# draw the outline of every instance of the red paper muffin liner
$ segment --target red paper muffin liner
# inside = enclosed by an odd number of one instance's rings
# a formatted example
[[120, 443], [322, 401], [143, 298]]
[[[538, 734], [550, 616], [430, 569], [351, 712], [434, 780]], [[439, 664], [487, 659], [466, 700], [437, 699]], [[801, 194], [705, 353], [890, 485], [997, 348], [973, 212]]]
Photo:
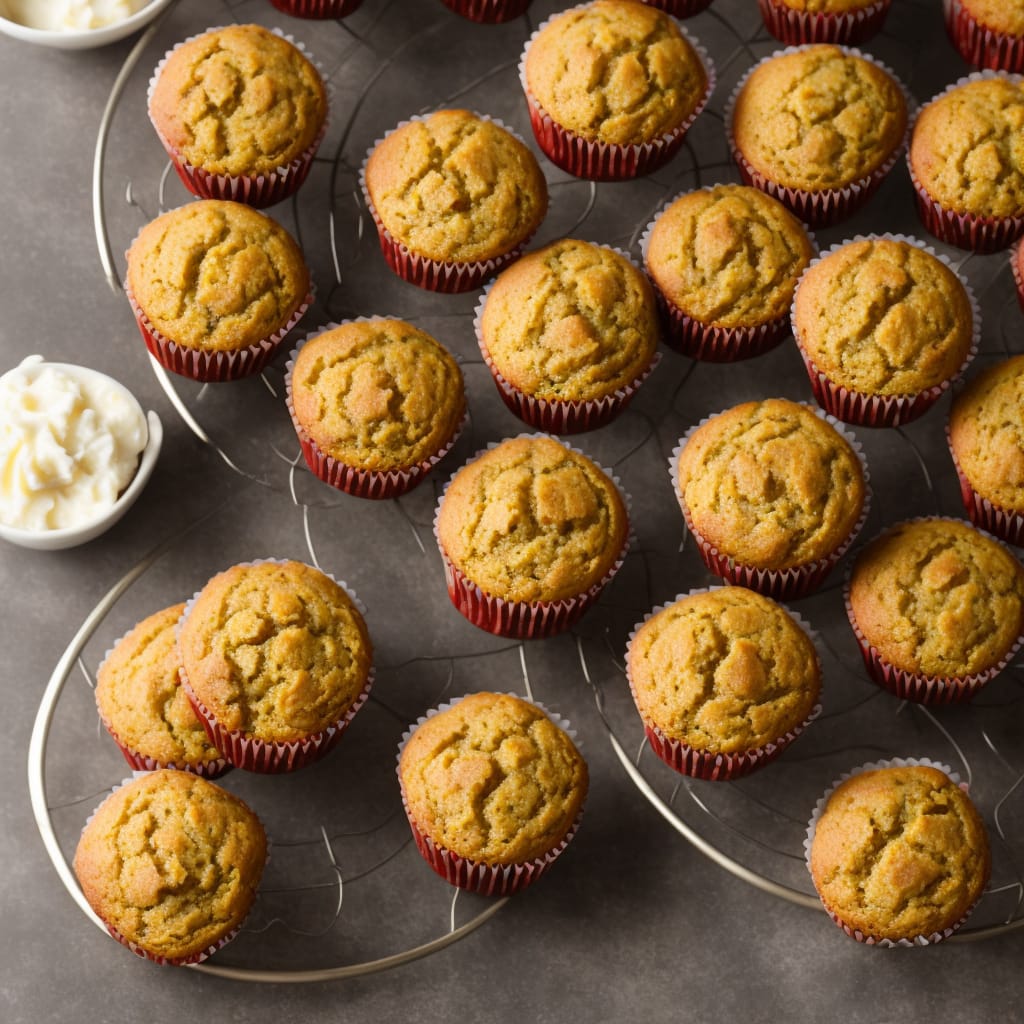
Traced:
[[834, 567], [841, 559], [861, 531], [870, 513], [871, 497], [869, 473], [860, 443], [838, 419], [819, 409], [814, 409], [815, 414], [830, 423], [851, 447], [861, 464], [865, 487], [863, 508], [860, 516], [843, 542], [826, 557], [802, 565], [781, 569], [767, 569], [742, 563], [720, 550], [697, 530], [681, 493], [678, 476], [679, 457], [688, 440], [697, 429], [714, 417], [706, 417], [689, 429], [671, 453], [669, 468], [673, 490], [683, 515], [687, 528], [697, 545], [698, 551], [706, 567], [726, 582], [747, 587], [778, 601], [793, 600], [807, 595], [820, 588]]
[[952, 445], [948, 423], [946, 429], [947, 443], [958, 479], [962, 503], [969, 518], [974, 525], [1008, 544], [1019, 547], [1024, 546], [1024, 514], [1001, 508], [979, 494], [975, 489], [963, 471]]
[[714, 0], [641, 0], [649, 6], [657, 8], [676, 18], [684, 18], [691, 17], [707, 9]]
[[[257, 175], [216, 174], [194, 165], [162, 134], [151, 114], [151, 99], [158, 79], [169, 57], [179, 46], [211, 31], [217, 31], [219, 25], [189, 37], [167, 52], [157, 65], [148, 85], [147, 96], [147, 111], [154, 128], [184, 188], [200, 198], [232, 200], [260, 209], [273, 205], [294, 194], [304, 182], [312, 165], [314, 157], [326, 133], [328, 122], [327, 113], [317, 136], [307, 148], [288, 164], [280, 166], [268, 173]], [[330, 105], [329, 85], [320, 68], [299, 41], [277, 29], [272, 29], [275, 33], [296, 47], [316, 68], [328, 91], [328, 109]]]
[[163, 335], [151, 322], [136, 300], [127, 279], [124, 288], [142, 337], [148, 350], [161, 366], [182, 376], [204, 383], [233, 381], [260, 373], [273, 359], [288, 334], [300, 321], [314, 299], [310, 292], [293, 312], [286, 324], [271, 335], [250, 346], [231, 351], [214, 351], [195, 349], [180, 345]]
[[797, 285], [791, 312], [795, 309], [796, 298], [805, 275], [815, 264], [849, 244], [872, 239], [882, 239], [908, 243], [921, 249], [938, 260], [955, 275], [965, 291], [972, 313], [972, 338], [966, 356], [955, 374], [945, 380], [914, 394], [882, 395], [853, 390], [832, 381], [816, 363], [804, 346], [794, 316], [791, 324], [792, 332], [805, 367], [816, 400], [825, 411], [848, 424], [877, 428], [894, 427], [913, 421], [928, 411], [963, 374], [977, 354], [981, 338], [981, 311], [973, 290], [968, 281], [945, 256], [913, 236], [886, 233], [874, 235], [857, 235], [833, 245], [811, 261]]
[[[539, 26], [526, 43], [519, 65], [520, 82], [526, 97], [532, 130], [540, 148], [555, 165], [568, 173], [580, 178], [597, 181], [626, 181], [649, 174], [666, 164], [679, 150], [689, 129], [707, 103], [716, 85], [716, 69], [706, 50], [680, 25], [680, 30], [692, 47], [704, 68], [707, 82], [704, 94], [686, 119], [674, 129], [653, 140], [638, 144], [616, 144], [587, 139], [558, 124], [543, 108], [527, 86], [525, 68], [526, 56], [534, 39], [553, 18], [549, 18]], [[562, 16], [563, 11], [551, 17]]]
[[[843, 590], [846, 613], [859, 646], [865, 667], [873, 682], [900, 698], [924, 705], [948, 705], [968, 702], [1007, 666], [1024, 643], [1024, 634], [1018, 637], [1001, 659], [987, 670], [959, 677], [944, 677], [912, 672], [898, 667], [884, 658], [865, 636], [858, 625], [850, 599], [853, 563], [848, 568]], [[950, 517], [934, 516], [915, 519], [942, 519]]]
[[951, 42], [966, 62], [977, 67], [1016, 73], [1024, 71], [1024, 37], [996, 31], [979, 24], [959, 0], [944, 0], [943, 4], [946, 29]]
[[299, 18], [312, 19], [339, 19], [351, 14], [360, 7], [362, 0], [270, 0], [272, 6], [286, 14]]
[[850, 44], [865, 42], [880, 31], [888, 14], [892, 0], [879, 0], [863, 8], [842, 12], [817, 12], [790, 8], [780, 0], [757, 0], [765, 27], [774, 37], [787, 44], [798, 45], [811, 43]]
[[[417, 848], [423, 858], [435, 873], [456, 887], [482, 895], [502, 897], [511, 895], [526, 888], [547, 872], [577, 833], [583, 814], [582, 808], [568, 831], [558, 844], [541, 857], [525, 862], [506, 865], [493, 865], [463, 857], [438, 844], [420, 828], [411, 814], [399, 774], [402, 803]], [[456, 705], [463, 698], [457, 698], [428, 711], [403, 733], [398, 750], [399, 762], [405, 745], [418, 726], [441, 711]], [[567, 721], [538, 702], [517, 694], [511, 694], [522, 699], [528, 699], [548, 715], [559, 727], [576, 741], [575, 732]]]
[[1024, 274], [1022, 274], [1022, 260], [1024, 260], [1024, 236], [1020, 241], [1013, 246], [1010, 255], [1010, 262], [1011, 270], [1015, 285], [1018, 301], [1023, 312], [1024, 310]]
[[533, 0], [441, 0], [449, 9], [473, 22], [484, 24], [495, 24], [507, 22], [525, 14]]
[[767, 61], [802, 48], [797, 46], [790, 46], [773, 53], [753, 65], [739, 81], [728, 101], [723, 116], [730, 152], [744, 183], [757, 188], [776, 198], [811, 229], [831, 226], [853, 215], [874, 195], [893, 167], [906, 146], [914, 113], [914, 100], [901, 81], [885, 64], [870, 55], [852, 47], [841, 47], [846, 53], [867, 60], [882, 70], [896, 82], [905, 97], [908, 127], [901, 141], [883, 163], [868, 175], [842, 188], [830, 188], [812, 191], [784, 185], [770, 179], [748, 162], [736, 144], [732, 130], [733, 114], [738, 95], [755, 69]]
[[[834, 781], [817, 802], [808, 824], [804, 841], [804, 853], [809, 872], [811, 849], [817, 824], [833, 792], [846, 780], [863, 772], [892, 767], [913, 767], [922, 766], [935, 768], [947, 775], [953, 783], [967, 793], [969, 788], [948, 765], [928, 758], [893, 758], [864, 764], [842, 775]], [[846, 935], [866, 945], [884, 948], [909, 947], [932, 945], [949, 937], [959, 930], [978, 904], [976, 900], [960, 919], [945, 929], [925, 935], [914, 935], [894, 940], [869, 934], [850, 926], [828, 907], [821, 903], [831, 919]]]
[[[956, 247], [980, 253], [993, 253], [1008, 248], [1019, 239], [1024, 238], [1024, 214], [997, 218], [963, 213], [946, 208], [930, 197], [914, 171], [908, 149], [906, 161], [914, 192], [915, 204], [920, 220], [928, 232], [940, 240]], [[985, 70], [962, 77], [934, 96], [921, 110], [956, 89], [968, 83], [992, 77], [1005, 78], [1004, 74]], [[1012, 76], [1014, 81], [1023, 81], [1022, 76]]]
[[[631, 532], [627, 521], [627, 536], [615, 561], [602, 578], [581, 594], [552, 601], [510, 601], [489, 595], [467, 577], [452, 563], [440, 541], [437, 528], [438, 518], [451, 478], [446, 485], [435, 511], [433, 527], [435, 539], [441, 554], [449, 598], [454, 606], [470, 623], [492, 634], [519, 639], [540, 639], [560, 634], [571, 628], [591, 605], [595, 603], [604, 589], [620, 569], [632, 543]], [[619, 490], [626, 508], [627, 520], [630, 515], [630, 500], [616, 477], [600, 466]], [[499, 442], [495, 442], [477, 453], [466, 463], [473, 461]], [[524, 434], [519, 437], [536, 436]]]

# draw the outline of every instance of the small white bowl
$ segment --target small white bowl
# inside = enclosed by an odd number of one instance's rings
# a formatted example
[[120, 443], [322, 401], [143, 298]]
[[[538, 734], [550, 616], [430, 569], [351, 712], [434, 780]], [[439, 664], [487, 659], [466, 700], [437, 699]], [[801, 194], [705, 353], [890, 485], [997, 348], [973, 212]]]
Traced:
[[102, 27], [85, 30], [48, 30], [32, 28], [17, 21], [12, 17], [12, 9], [6, 0], [0, 0], [0, 33], [22, 41], [55, 48], [76, 50], [101, 47], [122, 39], [145, 26], [175, 0], [152, 0], [129, 17]]
[[[0, 538], [21, 547], [39, 550], [58, 550], [79, 546], [96, 538], [118, 522], [131, 507], [141, 493], [153, 472], [161, 449], [163, 437], [162, 423], [155, 412], [149, 411], [145, 416], [147, 427], [147, 438], [132, 480], [113, 505], [93, 518], [75, 526], [46, 530], [31, 530], [10, 526], [0, 522]], [[71, 375], [100, 377], [117, 388], [142, 412], [141, 406], [127, 388], [111, 378], [94, 370], [73, 364], [57, 363], [45, 364]]]

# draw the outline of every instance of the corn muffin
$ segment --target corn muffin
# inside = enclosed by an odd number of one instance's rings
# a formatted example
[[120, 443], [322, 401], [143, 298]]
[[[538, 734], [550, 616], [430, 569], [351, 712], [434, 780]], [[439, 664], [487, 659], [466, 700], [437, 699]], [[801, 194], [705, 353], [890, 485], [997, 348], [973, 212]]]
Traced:
[[651, 223], [642, 242], [645, 265], [668, 316], [668, 344], [693, 358], [724, 361], [758, 355], [782, 341], [789, 331], [788, 315], [796, 283], [811, 259], [815, 247], [805, 228], [780, 202], [760, 190], [748, 186], [727, 184], [689, 191], [675, 198]]
[[878, 33], [884, 25], [892, 0], [757, 0], [765, 27], [779, 40], [790, 45], [817, 43], [852, 44], [864, 42]]
[[978, 73], [956, 83], [924, 106], [914, 124], [909, 151], [909, 166], [918, 212], [925, 227], [944, 242], [983, 253], [1004, 249], [1024, 234], [1024, 150], [1019, 143], [1024, 122], [1024, 83], [1014, 77], [993, 73]]
[[305, 179], [327, 124], [328, 96], [321, 74], [300, 48], [281, 35], [256, 24], [236, 24], [214, 29], [178, 44], [160, 63], [149, 86], [148, 115], [186, 188], [205, 198], [236, 199], [262, 208], [293, 194]]
[[851, 440], [809, 406], [783, 399], [745, 402], [707, 419], [691, 431], [673, 453], [670, 465], [675, 491], [688, 526], [709, 569], [729, 582], [741, 584], [781, 600], [799, 596], [816, 589], [853, 540], [867, 513], [868, 490], [865, 467]]
[[435, 870], [453, 884], [486, 894], [506, 895], [530, 884], [551, 865], [575, 833], [588, 790], [588, 767], [565, 728], [536, 705], [515, 695], [482, 692], [471, 694], [420, 719], [403, 740], [398, 763], [398, 774], [406, 812], [420, 851]]
[[843, 781], [822, 799], [809, 831], [808, 863], [814, 885], [826, 910], [848, 934], [868, 944], [937, 942], [955, 931], [971, 911], [987, 885], [991, 868], [991, 856], [985, 823], [967, 793], [943, 771], [930, 764], [898, 762], [861, 769]]
[[714, 780], [733, 778], [760, 767], [776, 756], [799, 734], [817, 708], [821, 685], [821, 667], [813, 642], [799, 623], [778, 603], [744, 587], [721, 587], [684, 595], [656, 610], [636, 629], [626, 649], [626, 672], [632, 695], [653, 749], [664, 762], [683, 774]]
[[953, 44], [966, 62], [978, 67], [1017, 73], [1024, 71], [1024, 0], [944, 0], [944, 9], [947, 32]]
[[884, 531], [857, 554], [847, 586], [847, 611], [870, 675], [878, 684], [902, 697], [922, 703], [945, 703], [970, 699], [1006, 665], [1024, 635], [1024, 568], [1003, 545], [965, 522], [937, 517], [900, 522]]
[[99, 807], [82, 831], [74, 858], [74, 870], [86, 899], [113, 936], [140, 955], [157, 962], [175, 964], [198, 963], [234, 936], [254, 901], [267, 856], [267, 839], [261, 822], [242, 800], [211, 782], [187, 772], [161, 770], [136, 777], [115, 790]]
[[948, 427], [949, 445], [960, 482], [965, 509], [975, 525], [1014, 545], [1020, 546], [1024, 540], [1024, 356], [1016, 356], [991, 366], [971, 380], [951, 405]]
[[494, 120], [463, 109], [446, 109], [402, 123], [373, 146], [363, 167], [361, 180], [367, 204], [378, 228], [381, 246], [389, 266], [402, 278], [420, 286], [443, 293], [475, 289], [502, 266], [512, 261], [542, 222], [548, 207], [547, 182], [533, 153], [522, 141]]
[[107, 654], [96, 674], [95, 697], [100, 718], [134, 769], [177, 768], [212, 777], [224, 770], [226, 763], [219, 751], [209, 742], [204, 726], [195, 714], [179, 681], [179, 665], [175, 629], [185, 606], [181, 603], [159, 611], [145, 618], [120, 639]]
[[622, 411], [654, 364], [660, 332], [654, 292], [646, 276], [626, 256], [610, 248], [575, 239], [563, 239], [524, 256], [498, 276], [483, 296], [476, 322], [478, 342], [504, 401], [520, 418], [540, 429], [561, 433], [593, 429], [608, 422]]
[[540, 147], [555, 164], [574, 175], [597, 180], [623, 180], [651, 172], [668, 161], [680, 147], [686, 132], [706, 103], [714, 84], [713, 67], [670, 16], [653, 6], [626, 0], [595, 0], [556, 14], [545, 22], [528, 41], [521, 64], [521, 78], [528, 103], [533, 131]]
[[284, 228], [265, 214], [237, 202], [203, 199], [160, 215], [142, 228], [127, 252], [126, 291], [146, 346], [166, 368], [201, 381], [234, 379], [259, 372], [275, 355], [289, 330], [299, 321], [311, 301], [310, 276], [301, 248]]
[[445, 565], [449, 594], [456, 607], [474, 624], [497, 634], [527, 637], [546, 636], [567, 629], [597, 597], [624, 558], [628, 539], [628, 506], [614, 481], [589, 458], [549, 437], [541, 435], [509, 439], [474, 457], [453, 476], [440, 502], [434, 527]]
[[237, 767], [269, 772], [287, 771], [311, 762], [331, 749], [367, 696], [371, 683], [372, 645], [363, 617], [344, 587], [318, 569], [296, 561], [266, 561], [236, 565], [212, 577], [187, 606], [177, 632], [183, 683], [225, 757]]
[[840, 46], [812, 44], [776, 53], [755, 65], [738, 86], [726, 121], [732, 150], [744, 181], [772, 194], [812, 227], [833, 224], [855, 212], [876, 191], [902, 149], [908, 123], [908, 103], [902, 86], [888, 70], [864, 55]]
[[452, 355], [428, 333], [395, 318], [373, 318], [332, 326], [307, 339], [294, 353], [286, 379], [288, 407], [308, 465], [319, 478], [345, 492], [369, 498], [396, 497], [418, 484], [455, 442], [467, 414], [463, 375]]
[[874, 426], [889, 426], [911, 421], [927, 411], [965, 368], [976, 348], [981, 327], [967, 286], [942, 259], [913, 239], [896, 236], [859, 237], [831, 248], [810, 266], [798, 285], [792, 311], [794, 333], [818, 401], [828, 412], [848, 422]]

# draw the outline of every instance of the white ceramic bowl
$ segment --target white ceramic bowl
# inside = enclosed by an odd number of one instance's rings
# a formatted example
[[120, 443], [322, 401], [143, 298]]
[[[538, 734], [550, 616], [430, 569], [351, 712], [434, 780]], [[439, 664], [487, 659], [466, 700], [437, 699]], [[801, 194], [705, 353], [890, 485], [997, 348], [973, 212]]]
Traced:
[[[14, 527], [0, 522], [0, 539], [25, 548], [40, 550], [57, 550], [79, 546], [99, 536], [120, 520], [138, 498], [153, 472], [161, 449], [163, 434], [161, 421], [155, 412], [150, 411], [145, 415], [147, 426], [147, 440], [132, 480], [113, 505], [93, 518], [75, 526], [48, 530], [31, 530]], [[50, 366], [72, 376], [87, 376], [100, 377], [119, 390], [142, 412], [141, 407], [133, 395], [120, 383], [94, 370], [73, 364], [46, 363]]]
[[115, 23], [94, 29], [61, 31], [31, 28], [17, 21], [12, 17], [13, 9], [6, 0], [0, 0], [0, 33], [25, 42], [62, 49], [89, 49], [104, 46], [124, 38], [145, 26], [175, 0], [152, 0], [130, 16]]

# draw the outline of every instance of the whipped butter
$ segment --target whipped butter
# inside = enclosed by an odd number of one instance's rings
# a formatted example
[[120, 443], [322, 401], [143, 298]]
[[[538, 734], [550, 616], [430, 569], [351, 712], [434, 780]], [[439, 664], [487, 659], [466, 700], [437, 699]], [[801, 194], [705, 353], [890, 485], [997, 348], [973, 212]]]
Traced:
[[5, 5], [10, 19], [30, 28], [52, 31], [78, 31], [104, 27], [124, 20], [145, 6], [147, 0], [7, 0]]
[[41, 356], [31, 356], [0, 378], [0, 522], [15, 528], [42, 531], [82, 525], [109, 510], [132, 479], [148, 437], [147, 421], [137, 401], [124, 387], [109, 377], [83, 367], [46, 363]]

